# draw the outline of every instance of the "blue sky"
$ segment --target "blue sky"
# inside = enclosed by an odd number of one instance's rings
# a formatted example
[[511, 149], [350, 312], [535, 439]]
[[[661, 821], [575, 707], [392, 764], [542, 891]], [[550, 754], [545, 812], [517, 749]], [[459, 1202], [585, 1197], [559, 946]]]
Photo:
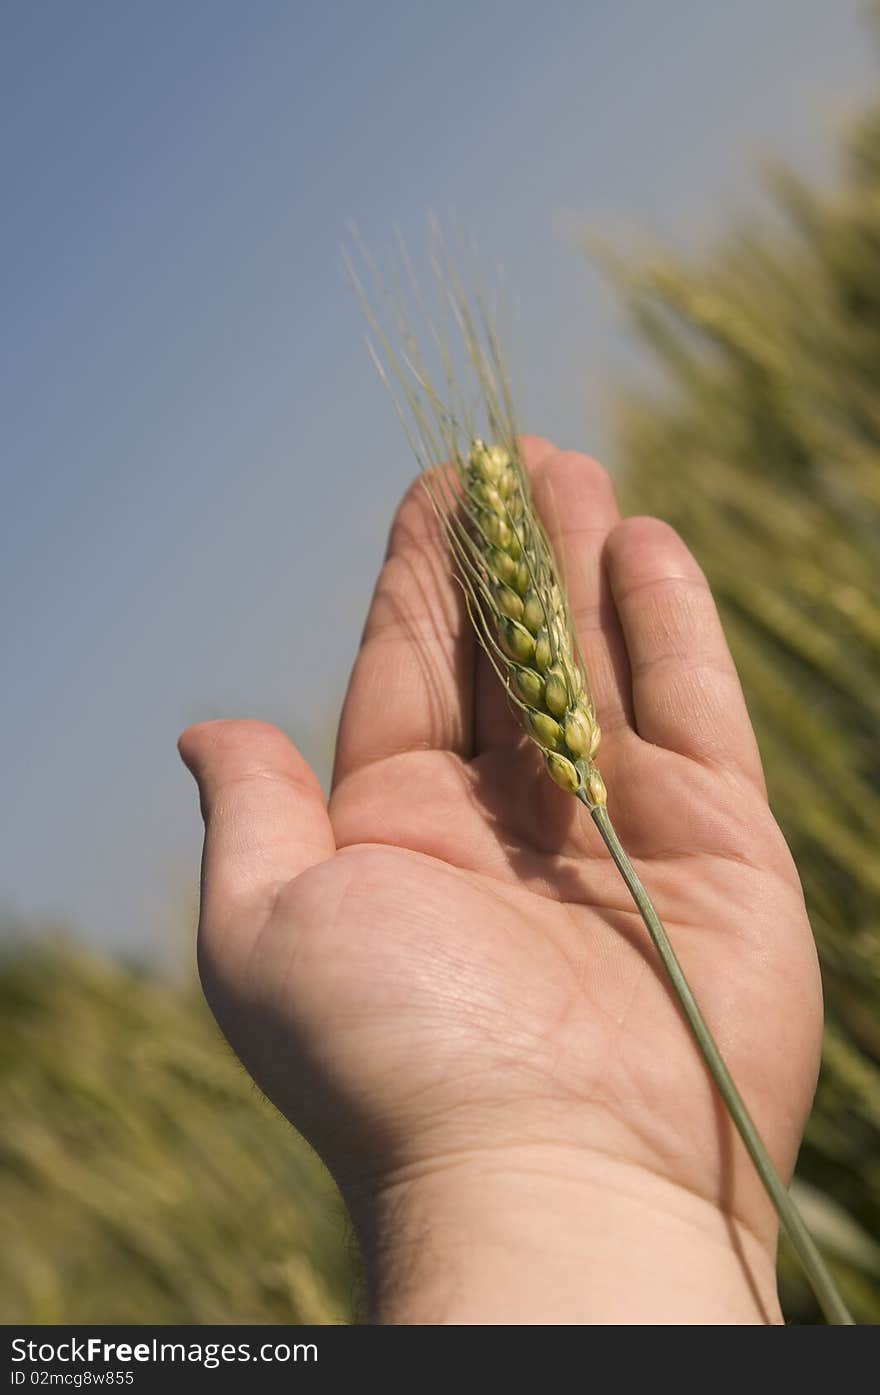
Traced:
[[365, 354], [360, 314], [339, 266], [350, 220], [381, 255], [399, 225], [411, 247], [424, 246], [429, 209], [465, 224], [514, 289], [527, 427], [614, 460], [602, 394], [633, 362], [625, 325], [572, 230], [641, 231], [696, 246], [753, 196], [757, 160], [774, 151], [813, 175], [828, 173], [835, 126], [875, 84], [874, 55], [856, 0], [699, 0], [520, 3], [279, 3], [275, 0], [79, 0], [79, 4], [6, 0], [0, 47], [2, 506], [0, 513], [0, 639], [4, 660], [0, 702], [0, 904], [8, 918], [65, 920], [96, 941], [148, 957], [173, 943], [194, 903], [199, 831], [195, 793], [174, 752], [179, 729], [202, 716], [253, 715], [280, 722], [326, 767], [334, 722], [394, 503], [413, 471], [397, 422]]

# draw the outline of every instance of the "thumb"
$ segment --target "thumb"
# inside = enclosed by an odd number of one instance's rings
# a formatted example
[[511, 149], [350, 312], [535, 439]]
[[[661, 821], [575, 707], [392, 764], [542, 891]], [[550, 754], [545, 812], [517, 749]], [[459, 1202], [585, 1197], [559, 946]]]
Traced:
[[180, 754], [197, 781], [205, 825], [200, 932], [223, 937], [235, 934], [235, 951], [247, 950], [273, 905], [279, 890], [309, 867], [330, 857], [336, 850], [323, 792], [313, 770], [284, 734], [275, 727], [255, 720], [205, 722], [185, 730], [179, 741]]

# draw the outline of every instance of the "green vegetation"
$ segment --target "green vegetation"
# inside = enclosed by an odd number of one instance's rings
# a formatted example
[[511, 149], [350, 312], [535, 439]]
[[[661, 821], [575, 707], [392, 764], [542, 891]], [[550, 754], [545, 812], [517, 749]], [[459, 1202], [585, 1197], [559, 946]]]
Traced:
[[350, 1321], [359, 1290], [354, 1247], [336, 1190], [316, 1156], [257, 1091], [222, 1039], [197, 990], [181, 990], [57, 942], [7, 956], [0, 966], [0, 1202], [4, 1229], [0, 1258], [0, 1321], [8, 1323], [334, 1323]]
[[[719, 601], [763, 751], [771, 800], [800, 869], [823, 965], [828, 1032], [819, 1091], [799, 1166], [808, 1217], [833, 1256], [835, 1272], [858, 1321], [880, 1321], [880, 1231], [880, 947], [880, 747], [880, 285], [880, 108], [868, 112], [849, 136], [842, 187], [829, 194], [815, 193], [784, 171], [770, 179], [776, 207], [773, 218], [754, 217], [703, 259], [659, 257], [633, 270], [613, 261], [612, 272], [663, 373], [662, 387], [626, 392], [619, 410], [620, 477], [626, 510], [656, 514], [676, 526], [701, 560]], [[816, 1310], [785, 1249], [781, 1261], [787, 1312], [794, 1320], [816, 1321]]]

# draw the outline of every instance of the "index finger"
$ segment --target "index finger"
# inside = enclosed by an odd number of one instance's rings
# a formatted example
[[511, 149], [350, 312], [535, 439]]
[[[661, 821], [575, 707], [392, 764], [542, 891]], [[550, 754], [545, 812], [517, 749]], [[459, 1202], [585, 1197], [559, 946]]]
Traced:
[[409, 750], [451, 750], [465, 757], [471, 754], [475, 642], [460, 587], [453, 578], [447, 546], [423, 482], [418, 478], [407, 492], [392, 525], [387, 554], [374, 591], [359, 652], [354, 665], [340, 723], [333, 780], [334, 788], [355, 770]]

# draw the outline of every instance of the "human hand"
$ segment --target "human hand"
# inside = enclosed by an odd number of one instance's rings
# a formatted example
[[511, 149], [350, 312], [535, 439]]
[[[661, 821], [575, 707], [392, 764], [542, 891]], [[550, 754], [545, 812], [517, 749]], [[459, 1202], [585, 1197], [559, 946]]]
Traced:
[[[552, 783], [477, 648], [425, 494], [417, 483], [399, 511], [343, 711], [329, 812], [314, 774], [280, 731], [254, 722], [205, 723], [183, 734], [180, 750], [199, 782], [206, 827], [199, 961], [205, 992], [226, 1035], [261, 1087], [317, 1148], [338, 1180], [363, 1241], [375, 1312], [380, 1321], [777, 1322], [774, 1214], [716, 1095], [636, 911], [585, 809]], [[592, 461], [533, 438], [525, 442], [537, 503], [562, 564], [603, 733], [599, 758], [616, 827], [654, 900], [714, 1034], [783, 1177], [791, 1174], [816, 1081], [822, 1022], [818, 968], [796, 869], [767, 804], [758, 750], [706, 579], [679, 538], [656, 519], [620, 520], [609, 477]]]

